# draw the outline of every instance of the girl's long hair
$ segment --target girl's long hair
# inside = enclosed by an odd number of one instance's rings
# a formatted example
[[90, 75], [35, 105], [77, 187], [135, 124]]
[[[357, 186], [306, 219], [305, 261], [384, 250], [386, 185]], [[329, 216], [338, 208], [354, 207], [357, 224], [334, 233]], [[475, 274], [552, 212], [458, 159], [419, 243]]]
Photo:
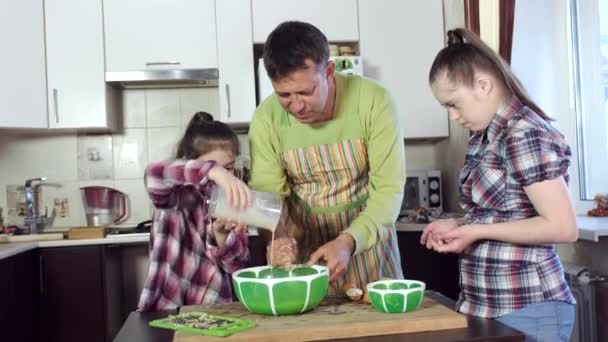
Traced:
[[535, 112], [545, 120], [550, 121], [552, 120], [529, 96], [521, 83], [504, 60], [478, 37], [475, 33], [465, 28], [457, 28], [447, 32], [448, 41], [447, 46], [438, 53], [431, 67], [429, 74], [429, 83], [433, 84], [441, 73], [445, 71], [448, 78], [451, 82], [458, 83], [462, 83], [469, 86], [473, 86], [475, 73], [476, 69], [491, 73], [495, 78], [503, 82], [504, 86], [524, 104]]

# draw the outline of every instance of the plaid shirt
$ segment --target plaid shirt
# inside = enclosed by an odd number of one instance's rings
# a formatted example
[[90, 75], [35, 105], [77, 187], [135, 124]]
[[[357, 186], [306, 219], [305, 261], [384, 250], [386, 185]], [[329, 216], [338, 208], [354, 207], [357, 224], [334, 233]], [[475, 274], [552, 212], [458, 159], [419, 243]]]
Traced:
[[[513, 97], [508, 102], [505, 109], [496, 115], [486, 130], [478, 132], [471, 137], [467, 149], [465, 165], [460, 175], [460, 204], [466, 211], [465, 224], [488, 224], [525, 219], [539, 215], [522, 187], [563, 176], [567, 182], [571, 152], [562, 135], [537, 114]], [[486, 317], [496, 317], [507, 314], [533, 303], [555, 300], [571, 303], [575, 301], [565, 280], [561, 263], [553, 245], [521, 245], [490, 240], [479, 240], [471, 252], [460, 256], [460, 271], [461, 293], [456, 307], [463, 313]]]
[[206, 174], [214, 163], [191, 160], [191, 161], [158, 162], [147, 166], [145, 180], [146, 188], [155, 207], [152, 230], [150, 237], [150, 266], [138, 307], [139, 311], [149, 311], [173, 309], [183, 305], [215, 303], [223, 303], [232, 301], [231, 273], [243, 267], [248, 257], [248, 246], [247, 233], [238, 234], [231, 232], [222, 248], [218, 247], [203, 205], [201, 203], [209, 185], [206, 181]]

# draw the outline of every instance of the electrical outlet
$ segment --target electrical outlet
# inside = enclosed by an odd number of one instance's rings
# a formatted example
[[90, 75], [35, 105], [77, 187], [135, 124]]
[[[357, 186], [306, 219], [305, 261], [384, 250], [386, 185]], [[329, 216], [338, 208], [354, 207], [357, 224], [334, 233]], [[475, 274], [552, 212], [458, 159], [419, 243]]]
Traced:
[[65, 218], [70, 215], [69, 214], [69, 203], [68, 198], [63, 197], [65, 198], [54, 198], [53, 201], [54, 205], [53, 212], [54, 216], [61, 218]]

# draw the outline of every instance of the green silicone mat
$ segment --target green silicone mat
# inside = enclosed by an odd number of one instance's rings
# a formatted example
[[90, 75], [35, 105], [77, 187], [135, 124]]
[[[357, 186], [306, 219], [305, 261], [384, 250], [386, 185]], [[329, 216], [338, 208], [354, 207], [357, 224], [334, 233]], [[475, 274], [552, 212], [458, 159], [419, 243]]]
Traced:
[[149, 326], [195, 334], [199, 334], [211, 336], [224, 337], [235, 333], [253, 328], [256, 326], [255, 322], [249, 320], [220, 316], [210, 314], [202, 312], [188, 312], [169, 316], [165, 318], [159, 319], [149, 322]]

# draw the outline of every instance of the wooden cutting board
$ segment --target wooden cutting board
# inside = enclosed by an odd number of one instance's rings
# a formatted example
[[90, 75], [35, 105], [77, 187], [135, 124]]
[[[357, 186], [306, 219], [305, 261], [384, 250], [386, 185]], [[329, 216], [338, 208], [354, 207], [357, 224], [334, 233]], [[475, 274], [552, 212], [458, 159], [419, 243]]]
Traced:
[[[374, 309], [371, 305], [351, 302], [343, 299], [329, 298], [312, 311], [304, 314], [278, 317], [253, 314], [248, 311], [239, 303], [205, 306], [184, 306], [180, 312], [202, 311], [219, 315], [249, 319], [256, 322], [257, 328], [238, 333], [222, 339], [222, 341], [245, 341], [249, 342], [260, 341], [309, 341], [344, 338], [395, 334], [426, 331], [462, 328], [467, 327], [466, 317], [440, 304], [429, 298], [425, 298], [421, 308], [414, 312], [401, 314], [392, 314], [382, 313]], [[217, 337], [209, 337], [178, 332], [174, 336], [173, 342], [219, 341]]]
[[69, 239], [100, 239], [106, 237], [107, 229], [104, 227], [75, 227], [68, 230], [67, 237]]

